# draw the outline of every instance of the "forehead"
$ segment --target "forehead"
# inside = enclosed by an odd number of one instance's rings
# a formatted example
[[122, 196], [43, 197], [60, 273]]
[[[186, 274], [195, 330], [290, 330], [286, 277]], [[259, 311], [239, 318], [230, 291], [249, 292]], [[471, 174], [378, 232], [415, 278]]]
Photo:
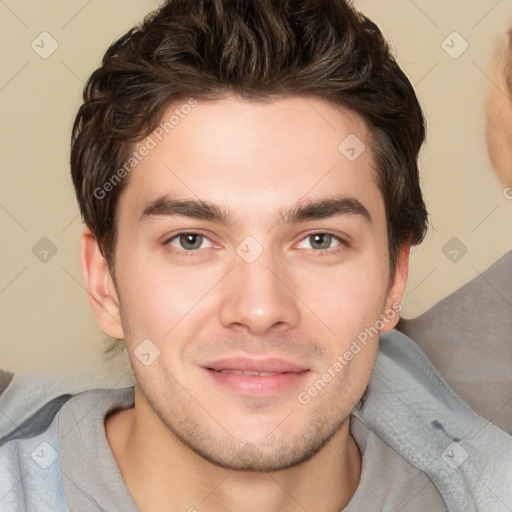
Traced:
[[128, 185], [123, 193], [134, 208], [141, 209], [147, 202], [166, 194], [183, 197], [203, 199], [220, 204], [230, 204], [248, 218], [261, 215], [273, 208], [277, 211], [303, 197], [331, 195], [335, 193], [345, 193], [354, 197], [364, 197], [375, 203], [382, 202], [377, 185], [374, 161], [369, 146], [371, 135], [364, 120], [356, 113], [316, 97], [290, 97], [264, 102], [244, 100], [233, 96], [213, 101], [199, 101], [192, 107], [190, 102], [175, 103], [166, 110], [158, 127], [148, 138], [140, 142], [134, 151], [140, 151], [144, 145], [151, 148], [130, 173]]

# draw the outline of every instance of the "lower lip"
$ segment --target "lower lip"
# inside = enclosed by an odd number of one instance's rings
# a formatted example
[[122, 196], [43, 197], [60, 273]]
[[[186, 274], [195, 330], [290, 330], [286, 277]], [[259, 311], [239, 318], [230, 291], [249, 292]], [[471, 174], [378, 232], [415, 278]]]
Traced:
[[282, 373], [269, 376], [250, 376], [231, 373], [226, 373], [204, 368], [216, 383], [238, 394], [249, 396], [269, 396], [283, 393], [297, 387], [301, 384], [303, 385], [304, 381], [309, 374], [309, 370], [297, 373]]

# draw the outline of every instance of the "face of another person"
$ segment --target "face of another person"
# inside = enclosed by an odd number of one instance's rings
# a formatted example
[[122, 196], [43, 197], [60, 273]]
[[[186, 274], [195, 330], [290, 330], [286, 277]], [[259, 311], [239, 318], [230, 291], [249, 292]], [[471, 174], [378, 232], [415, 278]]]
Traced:
[[[151, 150], [134, 169], [120, 197], [115, 264], [116, 295], [123, 328], [104, 327], [112, 336], [124, 338], [147, 415], [162, 422], [176, 437], [206, 459], [226, 467], [269, 471], [294, 466], [318, 451], [340, 429], [367, 386], [377, 352], [378, 336], [372, 338], [358, 351], [351, 345], [360, 333], [375, 325], [402, 297], [407, 271], [407, 249], [402, 250], [395, 276], [390, 276], [385, 203], [377, 184], [367, 127], [359, 115], [316, 98], [290, 97], [263, 104], [230, 97], [210, 102], [201, 102], [168, 133], [164, 133]], [[199, 214], [197, 218], [175, 213], [170, 199], [212, 203], [229, 213], [229, 223]], [[327, 199], [342, 200], [335, 215], [289, 220], [292, 208]], [[353, 162], [337, 148], [350, 134], [354, 133], [367, 147]], [[332, 376], [321, 391], [308, 393], [308, 389], [328, 371]], [[147, 366], [136, 356], [139, 345], [145, 348], [154, 361]], [[351, 349], [353, 356], [340, 366], [334, 363]], [[394, 327], [399, 315], [385, 323], [384, 331]], [[174, 104], [163, 118], [171, 116]]]
[[501, 40], [493, 62], [492, 71], [492, 83], [489, 91], [486, 108], [486, 137], [489, 156], [492, 165], [502, 183], [508, 187], [512, 187], [512, 52], [509, 36], [505, 36]]

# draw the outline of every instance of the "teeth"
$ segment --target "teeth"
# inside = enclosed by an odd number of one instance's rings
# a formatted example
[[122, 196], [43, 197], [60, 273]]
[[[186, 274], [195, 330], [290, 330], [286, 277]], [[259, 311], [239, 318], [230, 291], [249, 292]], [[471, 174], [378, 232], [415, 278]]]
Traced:
[[276, 375], [279, 373], [273, 372], [262, 372], [250, 371], [228, 370], [216, 370], [223, 373], [230, 373], [239, 375], [250, 376], [271, 376]]

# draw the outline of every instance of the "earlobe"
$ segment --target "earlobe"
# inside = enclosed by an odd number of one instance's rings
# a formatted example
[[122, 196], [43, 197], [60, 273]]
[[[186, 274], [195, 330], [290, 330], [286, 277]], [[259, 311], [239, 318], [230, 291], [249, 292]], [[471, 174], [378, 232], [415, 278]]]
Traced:
[[80, 255], [81, 268], [84, 280], [89, 296], [89, 300], [99, 326], [108, 336], [118, 339], [123, 339], [124, 335], [121, 323], [118, 297], [115, 288], [107, 263], [100, 250], [96, 239], [89, 228], [85, 227], [82, 236]]
[[400, 247], [397, 259], [396, 268], [387, 297], [384, 314], [384, 326], [381, 332], [386, 332], [394, 328], [398, 322], [400, 318], [401, 303], [407, 282], [408, 274], [410, 249], [411, 247], [410, 242]]

